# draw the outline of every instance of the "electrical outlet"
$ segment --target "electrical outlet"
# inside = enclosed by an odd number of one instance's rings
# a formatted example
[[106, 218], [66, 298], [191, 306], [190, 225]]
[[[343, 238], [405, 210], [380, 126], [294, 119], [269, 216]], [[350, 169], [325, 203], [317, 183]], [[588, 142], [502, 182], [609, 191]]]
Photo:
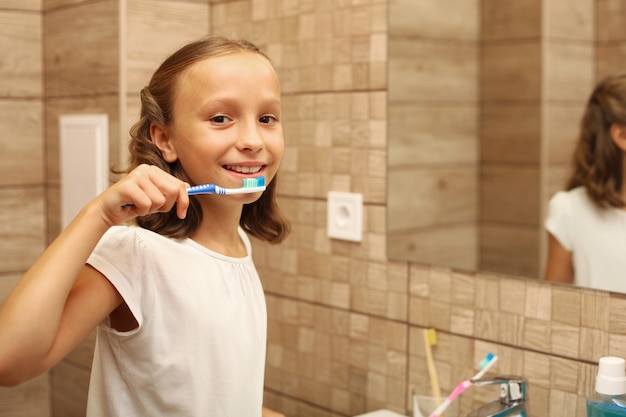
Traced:
[[329, 237], [332, 238], [358, 242], [362, 241], [363, 203], [363, 198], [362, 194], [331, 191], [328, 194], [327, 205], [328, 209], [327, 214], [327, 232]]

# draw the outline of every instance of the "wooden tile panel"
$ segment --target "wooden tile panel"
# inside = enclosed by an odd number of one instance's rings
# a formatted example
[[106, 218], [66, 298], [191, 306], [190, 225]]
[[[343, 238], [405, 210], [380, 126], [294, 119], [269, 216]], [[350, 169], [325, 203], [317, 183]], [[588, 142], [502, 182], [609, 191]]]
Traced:
[[482, 39], [487, 41], [498, 40], [507, 40], [537, 38], [541, 35], [541, 24], [542, 0], [516, 0], [504, 2], [496, 0], [483, 0], [482, 5]]
[[31, 186], [18, 188], [0, 188], [0, 273], [16, 272], [25, 271], [43, 251], [45, 243], [45, 218], [44, 208], [45, 194], [42, 186]]
[[[3, 59], [0, 68], [0, 97], [25, 98], [41, 97], [43, 86], [42, 73], [43, 69], [41, 57], [42, 53], [42, 22], [40, 14], [0, 9], [0, 48], [3, 52]], [[24, 3], [25, 7], [31, 3]]]
[[[46, 14], [44, 37], [45, 93], [47, 97], [63, 97], [80, 95], [115, 94], [119, 92], [119, 38], [118, 5], [116, 1], [108, 0], [95, 2], [81, 3], [73, 7], [66, 7], [52, 10]], [[79, 32], [82, 36], [71, 36]]]
[[199, 1], [171, 1], [129, 0], [127, 8], [126, 27], [127, 36], [126, 41], [127, 48], [125, 57], [126, 69], [125, 75], [128, 91], [138, 95], [141, 89], [148, 84], [151, 76], [161, 62], [171, 53], [179, 47], [186, 43], [197, 39], [209, 33], [209, 24], [210, 18], [208, 5]]
[[41, 99], [20, 100], [8, 99], [0, 99], [0, 113], [4, 119], [0, 126], [0, 153], [4, 156], [0, 160], [0, 186], [30, 186], [44, 182], [43, 130], [42, 123], [43, 107]]

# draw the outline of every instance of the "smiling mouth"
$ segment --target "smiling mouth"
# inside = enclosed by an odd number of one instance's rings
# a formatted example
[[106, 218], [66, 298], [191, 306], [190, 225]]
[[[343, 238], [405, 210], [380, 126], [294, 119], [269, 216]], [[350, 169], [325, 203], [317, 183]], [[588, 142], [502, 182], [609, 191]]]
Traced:
[[260, 172], [263, 167], [264, 166], [245, 166], [226, 165], [224, 168], [231, 171], [243, 174], [254, 174]]

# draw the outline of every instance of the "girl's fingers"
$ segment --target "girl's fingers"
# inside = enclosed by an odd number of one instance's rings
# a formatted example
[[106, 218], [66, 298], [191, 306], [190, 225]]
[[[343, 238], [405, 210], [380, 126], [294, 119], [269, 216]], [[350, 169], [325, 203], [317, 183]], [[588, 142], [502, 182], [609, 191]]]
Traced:
[[189, 205], [189, 197], [187, 193], [187, 190], [191, 185], [183, 181], [183, 186], [179, 188], [176, 204], [177, 215], [180, 220], [186, 218], [187, 212]]
[[118, 224], [130, 218], [158, 212], [168, 212], [176, 205], [177, 216], [181, 219], [185, 217], [189, 203], [189, 198], [186, 191], [189, 185], [156, 167], [143, 165], [138, 167], [103, 193], [102, 198], [105, 214], [112, 224]]
[[[142, 211], [142, 215], [149, 214], [155, 212], [167, 211], [166, 208], [168, 204], [168, 200], [167, 196], [168, 192], [167, 187], [168, 184], [159, 184], [154, 182], [154, 178], [149, 181], [141, 181], [138, 185], [140, 189], [139, 196], [141, 199], [141, 205], [139, 206]], [[169, 207], [173, 206], [174, 202], [173, 201]]]

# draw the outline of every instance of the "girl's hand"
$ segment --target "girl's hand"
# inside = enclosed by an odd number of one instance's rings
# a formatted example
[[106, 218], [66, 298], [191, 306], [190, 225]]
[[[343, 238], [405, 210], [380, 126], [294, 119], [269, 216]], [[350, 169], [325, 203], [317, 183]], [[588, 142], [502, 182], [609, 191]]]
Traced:
[[178, 179], [155, 166], [145, 165], [140, 165], [123, 178], [106, 190], [95, 199], [93, 203], [97, 205], [101, 211], [104, 221], [110, 226], [120, 224], [132, 218], [158, 212], [169, 212], [176, 203], [177, 217], [184, 219], [190, 202], [186, 190], [190, 185]]

